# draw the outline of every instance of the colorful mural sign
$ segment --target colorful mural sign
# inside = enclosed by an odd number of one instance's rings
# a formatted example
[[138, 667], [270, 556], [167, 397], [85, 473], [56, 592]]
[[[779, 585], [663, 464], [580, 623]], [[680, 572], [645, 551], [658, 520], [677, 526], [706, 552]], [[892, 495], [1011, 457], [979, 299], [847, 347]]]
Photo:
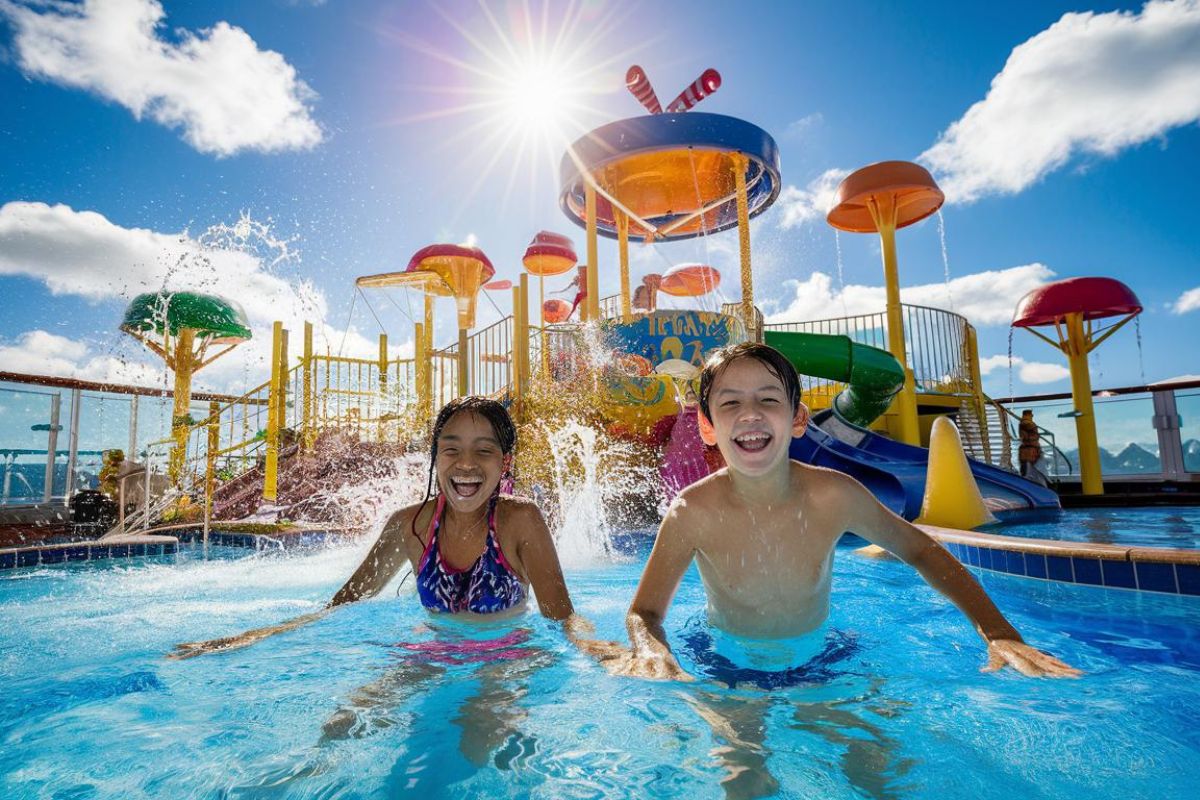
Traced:
[[652, 366], [670, 359], [681, 359], [700, 367], [711, 352], [725, 345], [745, 341], [744, 326], [736, 317], [715, 312], [688, 310], [660, 310], [650, 314], [641, 316], [628, 323], [614, 322], [607, 325], [607, 341], [615, 352], [639, 355], [647, 359]]

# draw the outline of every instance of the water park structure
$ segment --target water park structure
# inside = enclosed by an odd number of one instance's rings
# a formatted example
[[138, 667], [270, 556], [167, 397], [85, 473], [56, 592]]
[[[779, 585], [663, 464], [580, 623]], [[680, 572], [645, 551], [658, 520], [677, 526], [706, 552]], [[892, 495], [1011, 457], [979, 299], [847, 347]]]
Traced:
[[[805, 400], [816, 415], [807, 433], [791, 445], [792, 458], [846, 472], [859, 479], [896, 513], [917, 520], [937, 485], [972, 488], [959, 502], [968, 511], [948, 518], [983, 520], [1024, 510], [1059, 508], [1056, 492], [1014, 474], [1015, 414], [983, 393], [974, 327], [959, 314], [900, 303], [895, 233], [936, 213], [944, 197], [928, 170], [909, 162], [887, 161], [863, 167], [843, 179], [826, 219], [831, 228], [880, 235], [887, 301], [882, 313], [836, 319], [765, 323], [755, 301], [749, 222], [770, 207], [780, 192], [779, 149], [770, 134], [746, 120], [688, 110], [720, 86], [720, 75], [709, 69], [663, 113], [640, 67], [628, 71], [627, 85], [650, 113], [602, 125], [567, 146], [560, 165], [560, 209], [584, 231], [586, 260], [580, 268], [580, 322], [569, 322], [567, 304], [545, 298], [544, 277], [569, 273], [579, 261], [571, 237], [545, 230], [535, 233], [521, 258], [523, 273], [499, 280], [491, 260], [477, 247], [435, 243], [413, 253], [404, 270], [361, 276], [355, 290], [415, 289], [423, 296], [423, 317], [413, 325], [413, 357], [389, 358], [387, 331], [380, 332], [378, 359], [356, 359], [314, 351], [312, 324], [305, 324], [299, 358], [290, 355], [288, 330], [275, 323], [269, 381], [234, 401], [212, 405], [198, 423], [187, 416], [189, 375], [204, 364], [208, 345], [234, 346], [248, 336], [235, 304], [197, 294], [149, 295], [136, 299], [122, 328], [140, 337], [145, 330], [165, 339], [148, 345], [169, 358], [177, 376], [169, 471], [178, 490], [144, 509], [142, 526], [186, 497], [202, 510], [204, 532], [235, 509], [245, 514], [251, 494], [267, 509], [280, 504], [284, 460], [318, 452], [317, 442], [333, 433], [400, 446], [423, 435], [432, 413], [454, 395], [481, 394], [503, 399], [522, 422], [532, 422], [530, 398], [560, 395], [570, 387], [595, 386], [576, 409], [612, 436], [648, 448], [664, 484], [648, 491], [666, 497], [718, 465], [695, 436], [695, 415], [687, 399], [705, 358], [719, 346], [749, 339], [764, 341], [784, 353], [803, 377]], [[1014, 326], [1057, 325], [1068, 353], [1093, 348], [1141, 309], [1129, 289], [1107, 279], [1075, 279], [1046, 287], [1019, 302]], [[737, 231], [740, 299], [715, 307], [721, 272], [707, 264], [681, 263], [642, 278], [637, 303], [629, 263], [629, 242], [658, 243], [707, 236], [730, 229]], [[1086, 363], [1073, 354], [1083, 493], [1093, 494], [1100, 479], [1094, 432], [1089, 440]], [[617, 239], [619, 294], [599, 298], [598, 236]], [[479, 293], [512, 291], [512, 313], [481, 330], [473, 330]], [[435, 303], [441, 297], [455, 300], [458, 340], [439, 348], [433, 340]], [[712, 310], [657, 309], [659, 292], [678, 298], [698, 298]], [[969, 459], [930, 456], [931, 437], [955, 442]], [[1122, 314], [1121, 322], [1092, 338], [1089, 320]], [[538, 276], [537, 321], [530, 325], [530, 275]], [[932, 437], [937, 421], [954, 421], [959, 435]], [[1039, 433], [1054, 460], [1066, 458], [1043, 427]], [[960, 473], [964, 474], [930, 477], [930, 469]], [[1090, 290], [1076, 303], [1078, 282]]]

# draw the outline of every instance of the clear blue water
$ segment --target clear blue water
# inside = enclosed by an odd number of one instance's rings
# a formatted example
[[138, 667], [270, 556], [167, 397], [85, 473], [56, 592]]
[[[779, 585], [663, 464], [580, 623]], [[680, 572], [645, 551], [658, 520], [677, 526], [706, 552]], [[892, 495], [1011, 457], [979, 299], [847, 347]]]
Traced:
[[1119, 545], [1200, 549], [1200, 507], [1157, 507], [1153, 508], [1134, 508], [1074, 509], [1046, 515], [1032, 516], [989, 529], [991, 532], [1012, 536]]
[[[888, 797], [1155, 798], [1193, 796], [1200, 745], [1200, 604], [1193, 599], [1075, 587], [982, 572], [982, 583], [1027, 638], [1088, 672], [1079, 682], [1029, 680], [1012, 673], [980, 674], [984, 650], [959, 613], [902, 564], [863, 559], [842, 548], [834, 572], [834, 610], [827, 628], [854, 643], [854, 653], [833, 666], [823, 682], [766, 692], [614, 678], [566, 645], [556, 626], [531, 613], [514, 624], [530, 632], [519, 656], [490, 663], [441, 666], [414, 661], [397, 641], [452, 641], [465, 634], [453, 625], [430, 632], [426, 616], [406, 590], [340, 609], [316, 624], [236, 652], [175, 663], [162, 657], [176, 642], [232, 633], [318, 608], [340, 584], [365, 552], [366, 544], [303, 553], [255, 555], [231, 549], [205, 561], [195, 555], [19, 570], [0, 576], [0, 657], [5, 713], [0, 716], [0, 798], [115, 798], [655, 797], [721, 798], [727, 767], [743, 769], [733, 791], [763, 791], [779, 797]], [[627, 563], [567, 572], [576, 603], [606, 637], [617, 637], [644, 558], [642, 551]], [[398, 689], [377, 692], [376, 707], [362, 714], [358, 737], [322, 742], [322, 727], [363, 685], [382, 680]], [[702, 590], [693, 572], [681, 587], [667, 625], [676, 644], [703, 611]]]

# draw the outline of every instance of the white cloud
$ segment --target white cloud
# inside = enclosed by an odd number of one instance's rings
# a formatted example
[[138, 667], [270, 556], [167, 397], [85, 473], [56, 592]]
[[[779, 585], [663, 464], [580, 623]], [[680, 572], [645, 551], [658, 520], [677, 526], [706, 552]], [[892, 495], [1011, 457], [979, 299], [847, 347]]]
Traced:
[[779, 138], [786, 140], [797, 140], [802, 139], [813, 129], [823, 124], [824, 118], [820, 112], [813, 112], [788, 124]]
[[1068, 13], [1051, 26], [1015, 48], [984, 99], [974, 104], [919, 158], [936, 172], [941, 186], [951, 201], [969, 202], [989, 194], [1018, 193], [1080, 153], [1108, 156], [1200, 119], [1200, 0], [1147, 1], [1141, 12]]
[[[1068, 369], [1061, 364], [1029, 361], [1014, 355], [1010, 361], [1021, 381], [1027, 384], [1042, 384], [1056, 382], [1069, 378], [1070, 374]], [[980, 371], [982, 375], [988, 375], [998, 370], [1005, 371], [1009, 368], [1010, 358], [1003, 354], [980, 358]]]
[[322, 132], [309, 113], [315, 95], [281, 54], [260, 48], [244, 30], [223, 21], [201, 32], [174, 31], [175, 42], [161, 37], [165, 12], [158, 0], [86, 0], [82, 4], [0, 1], [0, 12], [12, 22], [18, 66], [25, 75], [92, 92], [127, 107], [138, 119], [147, 116], [167, 127], [182, 130], [186, 141], [199, 151], [225, 157], [244, 150], [268, 152], [311, 148], [322, 140]]
[[815, 220], [823, 220], [833, 201], [838, 186], [849, 173], [846, 169], [834, 168], [826, 171], [809, 183], [803, 190], [790, 185], [783, 188], [776, 204], [782, 214], [780, 223], [783, 228], [790, 228]]
[[[963, 315], [975, 325], [1009, 324], [1016, 302], [1027, 292], [1053, 278], [1055, 273], [1042, 263], [1027, 265], [966, 275], [949, 281], [949, 293], [945, 282], [901, 288], [901, 300], [906, 303], [948, 309]], [[886, 305], [886, 292], [883, 286], [846, 285], [843, 291], [836, 291], [831, 276], [820, 272], [815, 272], [805, 281], [787, 281], [794, 293], [786, 308], [768, 315], [767, 322], [799, 321], [882, 312]]]
[[1179, 297], [1173, 307], [1174, 313], [1181, 314], [1200, 309], [1200, 286], [1189, 290]]
[[[41, 281], [55, 294], [77, 296], [89, 301], [127, 301], [144, 292], [188, 290], [215, 294], [238, 301], [246, 311], [253, 338], [200, 373], [196, 385], [216, 391], [239, 393], [261, 377], [269, 360], [272, 322], [279, 319], [290, 332], [291, 350], [299, 352], [304, 320], [314, 322], [314, 337], [317, 348], [356, 357], [375, 357], [379, 347], [373, 335], [327, 323], [328, 306], [324, 295], [308, 282], [289, 282], [272, 271], [273, 262], [291, 257], [284, 242], [276, 241], [262, 225], [245, 216], [232, 226], [216, 226], [197, 240], [186, 233], [168, 234], [116, 225], [98, 213], [39, 203], [13, 202], [0, 207], [0, 275], [19, 275]], [[27, 331], [8, 344], [0, 342], [0, 369], [144, 385], [162, 385], [163, 367], [138, 342], [117, 331], [114, 319], [111, 339], [99, 345], [38, 331]], [[389, 347], [393, 357], [411, 354], [411, 341]], [[257, 252], [251, 244], [264, 240], [269, 257]]]

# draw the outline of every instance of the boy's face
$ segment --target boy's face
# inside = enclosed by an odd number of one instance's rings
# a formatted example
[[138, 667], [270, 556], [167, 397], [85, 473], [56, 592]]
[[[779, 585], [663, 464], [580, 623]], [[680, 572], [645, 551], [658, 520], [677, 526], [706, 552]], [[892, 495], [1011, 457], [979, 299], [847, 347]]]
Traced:
[[710, 420], [702, 412], [698, 418], [701, 437], [706, 444], [717, 445], [730, 468], [747, 475], [765, 474], [787, 459], [791, 438], [802, 435], [808, 423], [808, 410], [802, 403], [794, 414], [783, 383], [761, 362], [753, 358], [739, 358], [728, 365], [714, 382], [709, 397]]

